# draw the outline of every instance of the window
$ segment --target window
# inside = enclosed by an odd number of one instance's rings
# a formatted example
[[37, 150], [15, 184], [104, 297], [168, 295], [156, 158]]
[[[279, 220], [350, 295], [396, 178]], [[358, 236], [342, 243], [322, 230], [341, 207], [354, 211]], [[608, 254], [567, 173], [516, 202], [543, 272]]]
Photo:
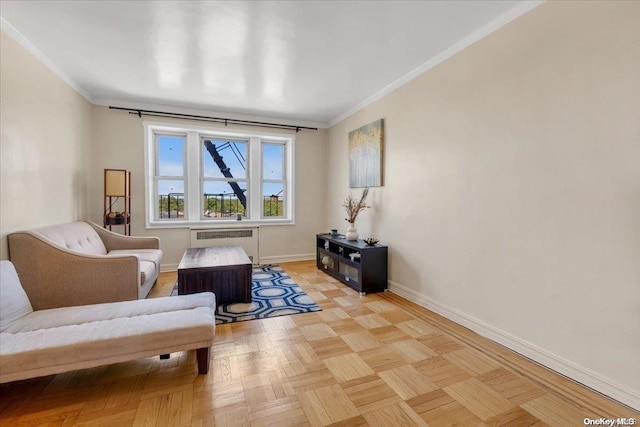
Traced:
[[202, 137], [201, 157], [203, 161], [201, 189], [203, 196], [203, 218], [231, 218], [236, 219], [238, 215], [246, 218], [248, 205], [247, 192], [247, 165], [249, 141], [240, 141], [225, 139]]
[[285, 145], [281, 143], [267, 142], [262, 142], [262, 193], [263, 197], [262, 212], [262, 217], [283, 217], [285, 214], [285, 200], [284, 196], [286, 188], [285, 169]]
[[184, 218], [185, 161], [184, 151], [185, 147], [186, 135], [156, 134], [154, 136], [157, 155], [155, 161], [154, 188], [156, 196], [156, 200], [155, 219]]
[[145, 123], [146, 189], [146, 221], [148, 227], [176, 227], [209, 224], [227, 224], [239, 220], [263, 224], [293, 223], [293, 153], [294, 137], [290, 135], [246, 132], [169, 125], [154, 123]]

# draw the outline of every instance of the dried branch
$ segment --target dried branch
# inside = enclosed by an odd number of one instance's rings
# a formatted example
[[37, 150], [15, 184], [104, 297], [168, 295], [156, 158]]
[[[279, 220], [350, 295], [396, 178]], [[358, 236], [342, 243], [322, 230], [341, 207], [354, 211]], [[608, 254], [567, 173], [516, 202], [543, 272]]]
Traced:
[[368, 208], [371, 206], [366, 205], [366, 199], [368, 195], [369, 189], [368, 187], [364, 189], [362, 194], [359, 200], [355, 200], [352, 195], [347, 196], [343, 204], [347, 212], [348, 218], [345, 218], [346, 221], [352, 224], [354, 224], [356, 220], [359, 213], [366, 208]]

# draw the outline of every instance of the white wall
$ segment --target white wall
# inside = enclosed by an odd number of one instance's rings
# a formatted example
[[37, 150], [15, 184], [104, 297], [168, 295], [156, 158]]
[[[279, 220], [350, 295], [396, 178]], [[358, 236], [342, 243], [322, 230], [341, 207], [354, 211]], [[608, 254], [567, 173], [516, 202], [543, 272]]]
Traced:
[[[88, 215], [89, 219], [98, 223], [102, 223], [103, 198], [103, 172], [104, 168], [125, 169], [132, 171], [132, 234], [140, 236], [149, 235], [160, 237], [164, 269], [176, 268], [185, 250], [190, 244], [190, 233], [188, 228], [165, 229], [145, 229], [144, 209], [144, 137], [142, 120], [135, 115], [101, 106], [93, 106], [92, 117], [92, 130], [93, 138], [90, 182], [89, 186], [91, 205]], [[260, 226], [260, 262], [277, 262], [285, 260], [310, 259], [315, 257], [315, 234], [323, 231], [325, 154], [327, 129], [315, 131], [304, 130], [295, 134], [295, 225]], [[215, 124], [182, 121], [190, 125], [220, 127]], [[155, 123], [161, 121], [181, 122], [178, 120], [154, 119]], [[245, 128], [254, 131], [261, 128]]]
[[85, 99], [3, 31], [0, 31], [0, 125], [1, 132], [0, 147], [0, 230], [1, 234], [0, 259], [8, 259], [8, 252], [6, 235], [13, 231], [77, 220], [85, 217], [87, 212], [86, 183], [89, 148], [91, 141], [90, 122], [91, 106]]
[[636, 2], [547, 2], [330, 129], [327, 163], [333, 168], [327, 175], [327, 228], [346, 227], [341, 201], [348, 192], [347, 132], [382, 117], [385, 121], [384, 187], [372, 189], [370, 202], [374, 205], [357, 221], [361, 236], [375, 235], [390, 246], [390, 289], [428, 306], [616, 398], [640, 408], [640, 159], [640, 3]]

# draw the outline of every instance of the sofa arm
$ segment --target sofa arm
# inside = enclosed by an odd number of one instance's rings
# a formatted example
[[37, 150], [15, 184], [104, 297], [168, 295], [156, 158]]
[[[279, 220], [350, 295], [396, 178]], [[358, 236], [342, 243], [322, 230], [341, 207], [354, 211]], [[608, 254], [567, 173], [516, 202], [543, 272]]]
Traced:
[[102, 240], [107, 251], [127, 249], [160, 249], [160, 242], [158, 237], [147, 237], [127, 236], [110, 231], [90, 221], [82, 221], [92, 226]]
[[68, 250], [49, 243], [27, 231], [13, 233], [8, 236], [10, 258], [16, 268], [22, 285], [32, 305], [34, 310], [139, 299], [140, 275], [139, 258], [134, 255], [110, 256], [90, 255]]

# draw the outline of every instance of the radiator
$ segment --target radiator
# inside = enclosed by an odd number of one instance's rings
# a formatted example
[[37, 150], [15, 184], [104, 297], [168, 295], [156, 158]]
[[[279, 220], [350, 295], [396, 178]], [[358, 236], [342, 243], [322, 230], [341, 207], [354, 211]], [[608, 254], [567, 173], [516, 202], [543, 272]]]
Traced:
[[253, 264], [257, 264], [259, 259], [258, 252], [258, 227], [254, 228], [220, 229], [191, 229], [191, 233], [190, 248], [196, 248], [222, 246], [239, 246], [243, 248], [251, 260]]

